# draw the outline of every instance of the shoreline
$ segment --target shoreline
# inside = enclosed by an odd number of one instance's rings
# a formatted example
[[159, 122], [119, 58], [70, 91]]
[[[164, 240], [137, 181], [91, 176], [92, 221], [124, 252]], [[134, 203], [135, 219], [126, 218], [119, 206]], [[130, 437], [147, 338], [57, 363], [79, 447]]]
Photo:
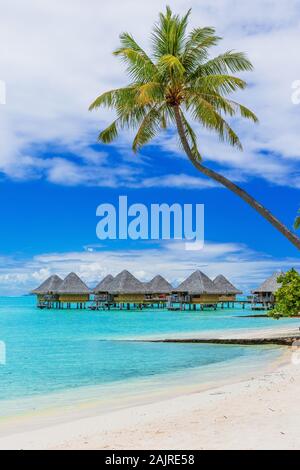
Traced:
[[148, 339], [147, 342], [162, 343], [196, 343], [201, 344], [246, 345], [269, 345], [292, 346], [294, 342], [300, 340], [300, 330], [299, 328], [291, 330], [290, 327], [288, 330], [284, 329], [279, 329], [279, 331], [275, 333], [270, 331], [260, 331], [258, 335], [257, 332], [253, 332], [238, 336], [237, 333], [225, 334], [215, 337], [207, 336], [209, 337], [182, 338], [180, 337], [176, 338], [154, 339]]
[[231, 338], [225, 339], [217, 338], [205, 339], [197, 338], [175, 339], [153, 340], [148, 340], [143, 342], [162, 343], [167, 343], [196, 344], [235, 345], [247, 345], [252, 346], [269, 345], [292, 346], [294, 342], [300, 340], [300, 335], [296, 336], [290, 337], [265, 338], [261, 339], [249, 338], [251, 339], [238, 339]]
[[[260, 448], [262, 442], [267, 448], [287, 445], [283, 448], [295, 448], [297, 433], [290, 429], [290, 421], [298, 430], [297, 396], [300, 391], [300, 368], [291, 363], [291, 354], [297, 354], [289, 347], [273, 346], [269, 344], [271, 355], [260, 361], [260, 354], [247, 363], [239, 360], [235, 363], [230, 361], [213, 365], [213, 375], [205, 377], [206, 382], [200, 383], [206, 370], [204, 366], [184, 372], [192, 378], [191, 383], [183, 377], [175, 376], [168, 393], [158, 387], [161, 377], [148, 378], [151, 386], [143, 398], [139, 388], [131, 395], [123, 396], [118, 384], [114, 385], [116, 396], [120, 395], [118, 406], [107, 411], [98, 399], [88, 401], [84, 389], [78, 390], [83, 402], [59, 408], [50, 407], [17, 416], [12, 416], [0, 419], [0, 449], [159, 449], [201, 449]], [[292, 437], [288, 440], [283, 441], [283, 435], [270, 437], [276, 428], [270, 428], [270, 416], [277, 420], [281, 412], [271, 411], [274, 403], [287, 407], [284, 418], [287, 422], [287, 428]], [[255, 340], [268, 339], [273, 340], [284, 333], [286, 338], [293, 339], [298, 328], [285, 326], [280, 329], [260, 329], [255, 332]], [[241, 341], [241, 332], [224, 332], [220, 341]], [[243, 429], [244, 442], [243, 447], [233, 437], [229, 439], [239, 428]], [[253, 339], [253, 330], [242, 334], [244, 342]], [[248, 420], [257, 415], [260, 424], [255, 423], [248, 429]], [[227, 432], [228, 439], [215, 440], [215, 436]], [[188, 342], [190, 339], [174, 338], [169, 341]], [[254, 444], [250, 430], [256, 435], [261, 435]], [[209, 342], [209, 337], [199, 338], [195, 342]], [[278, 357], [273, 356], [273, 348], [278, 348]], [[226, 423], [220, 417], [221, 412], [226, 416]], [[247, 410], [243, 410], [244, 403], [247, 403]], [[293, 419], [297, 416], [297, 427]], [[264, 402], [265, 409], [260, 408]], [[286, 397], [282, 404], [282, 396]]]
[[117, 341], [147, 342], [186, 343], [200, 343], [225, 344], [256, 345], [271, 344], [285, 346], [291, 346], [294, 340], [300, 340], [300, 328], [291, 325], [287, 326], [278, 325], [275, 328], [271, 327], [247, 329], [247, 331], [240, 329], [229, 330], [229, 331], [220, 330], [205, 332], [186, 332], [179, 334], [170, 334], [164, 337], [161, 335], [146, 336], [139, 339], [122, 339]]
[[300, 368], [291, 363], [288, 351], [284, 347], [284, 354], [270, 366], [254, 376], [237, 378], [229, 383], [199, 391], [194, 391], [170, 398], [157, 400], [151, 403], [133, 406], [107, 413], [45, 426], [31, 431], [14, 433], [0, 439], [0, 449], [99, 449], [114, 450], [155, 449], [159, 450], [168, 449], [232, 449], [295, 448], [299, 447], [298, 430], [299, 417], [297, 396], [300, 391]]

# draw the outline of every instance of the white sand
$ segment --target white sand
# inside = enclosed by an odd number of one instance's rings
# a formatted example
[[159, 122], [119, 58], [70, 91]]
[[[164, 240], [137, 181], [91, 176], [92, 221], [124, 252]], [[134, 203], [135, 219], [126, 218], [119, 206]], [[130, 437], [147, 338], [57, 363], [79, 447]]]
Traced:
[[[285, 325], [285, 326], [274, 320], [274, 322], [271, 327], [248, 329], [222, 330], [214, 330], [194, 332], [175, 333], [175, 334], [148, 336], [142, 339], [152, 340], [175, 339], [248, 339], [276, 338], [280, 336], [285, 337], [295, 337], [300, 336], [300, 331], [298, 326]], [[300, 318], [299, 320], [299, 327], [300, 325]]]
[[213, 389], [156, 402], [151, 404], [132, 407], [109, 413], [66, 422], [43, 427], [43, 417], [40, 418], [40, 429], [12, 434], [0, 438], [0, 449], [179, 449], [300, 449], [300, 353], [292, 353], [291, 349], [286, 349], [285, 364], [281, 363], [270, 372], [261, 373], [249, 380], [229, 384]]

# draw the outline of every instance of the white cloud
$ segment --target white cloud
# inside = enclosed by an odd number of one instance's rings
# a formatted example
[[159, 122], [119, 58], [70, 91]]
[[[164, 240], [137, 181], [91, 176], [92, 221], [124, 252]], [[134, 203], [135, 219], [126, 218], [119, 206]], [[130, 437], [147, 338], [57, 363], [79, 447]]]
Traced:
[[157, 187], [168, 187], [186, 189], [193, 189], [212, 188], [218, 186], [215, 182], [197, 177], [193, 177], [185, 174], [167, 174], [169, 175], [153, 177], [145, 178], [140, 182], [134, 183], [128, 186], [136, 187], [134, 186], [146, 188]]
[[103, 277], [109, 273], [116, 274], [124, 269], [128, 269], [142, 280], [148, 280], [158, 273], [162, 274], [171, 282], [176, 285], [187, 277], [190, 273], [196, 269], [202, 270], [212, 278], [221, 273], [227, 277], [245, 292], [250, 290], [262, 281], [274, 271], [279, 269], [300, 268], [300, 259], [280, 259], [276, 260], [261, 253], [254, 252], [244, 245], [236, 243], [206, 243], [204, 249], [200, 251], [185, 251], [183, 242], [168, 242], [151, 246], [146, 241], [144, 246], [138, 249], [106, 249], [102, 246], [96, 245], [91, 246], [92, 250], [87, 247], [81, 252], [57, 253], [48, 253], [35, 256], [31, 259], [14, 261], [14, 259], [3, 257], [0, 270], [0, 295], [6, 294], [10, 295], [26, 293], [38, 285], [50, 275], [54, 273], [64, 276], [72, 271], [77, 272], [92, 288]]
[[[124, 30], [131, 31], [140, 43], [148, 47], [148, 33], [159, 12], [165, 7], [165, 2], [158, 0], [150, 2], [112, 0], [103, 7], [103, 2], [92, 0], [87, 4], [81, 0], [45, 0], [39, 3], [34, 0], [11, 0], [1, 6], [0, 31], [0, 43], [6, 47], [0, 47], [1, 78], [7, 85], [7, 104], [0, 107], [0, 170], [9, 177], [17, 179], [44, 178], [56, 184], [76, 184], [113, 185], [117, 177], [119, 183], [150, 187], [160, 183], [159, 173], [147, 179], [142, 167], [138, 170], [128, 163], [128, 155], [123, 156], [121, 173], [119, 162], [115, 164], [106, 156], [91, 150], [90, 145], [95, 142], [98, 129], [107, 123], [112, 114], [106, 112], [90, 114], [86, 109], [98, 92], [124, 84], [126, 79], [121, 64], [110, 54], [118, 42], [118, 34]], [[201, 129], [197, 130], [202, 151], [207, 160], [215, 161], [240, 179], [256, 176], [260, 176], [275, 184], [300, 186], [298, 130], [300, 125], [300, 107], [291, 103], [291, 83], [300, 78], [298, 49], [300, 12], [298, 0], [283, 2], [279, 0], [251, 0], [240, 2], [233, 0], [212, 0], [204, 2], [191, 1], [188, 6], [183, 0], [173, 0], [170, 6], [181, 14], [191, 5], [193, 9], [192, 25], [214, 25], [225, 39], [220, 50], [234, 48], [246, 51], [254, 63], [256, 72], [246, 75], [252, 86], [238, 97], [256, 111], [260, 119], [260, 125], [235, 123], [245, 147], [245, 154], [237, 153], [222, 145]], [[130, 139], [126, 133], [118, 144], [121, 152]], [[164, 185], [173, 186], [175, 175], [164, 179]], [[170, 145], [169, 138], [158, 141], [166, 148]], [[45, 162], [42, 157], [47, 148], [48, 157]], [[73, 161], [76, 156], [84, 160], [83, 168], [81, 161]], [[73, 158], [61, 157], [66, 153], [72, 154]], [[179, 182], [188, 177], [179, 174]]]

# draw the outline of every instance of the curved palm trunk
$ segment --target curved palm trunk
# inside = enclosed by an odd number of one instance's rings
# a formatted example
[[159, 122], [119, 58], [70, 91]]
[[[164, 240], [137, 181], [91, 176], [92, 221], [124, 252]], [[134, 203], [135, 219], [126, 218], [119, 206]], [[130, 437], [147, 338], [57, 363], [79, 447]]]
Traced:
[[292, 232], [283, 224], [267, 209], [244, 190], [220, 174], [206, 167], [194, 158], [185, 134], [184, 126], [181, 118], [179, 106], [174, 106], [174, 110], [177, 128], [183, 147], [189, 159], [196, 169], [200, 171], [200, 172], [218, 182], [232, 191], [246, 202], [266, 219], [294, 245], [300, 250], [300, 238]]

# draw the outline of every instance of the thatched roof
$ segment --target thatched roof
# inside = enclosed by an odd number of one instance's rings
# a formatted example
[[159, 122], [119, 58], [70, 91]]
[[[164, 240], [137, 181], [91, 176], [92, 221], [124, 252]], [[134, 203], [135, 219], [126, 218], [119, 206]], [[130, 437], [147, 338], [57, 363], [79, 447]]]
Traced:
[[90, 293], [90, 290], [86, 285], [79, 277], [78, 275], [73, 272], [69, 274], [68, 274], [60, 286], [57, 292], [60, 294], [86, 294]]
[[278, 277], [282, 274], [283, 274], [283, 272], [279, 272], [277, 271], [271, 276], [267, 279], [256, 289], [251, 292], [255, 294], [260, 293], [268, 292], [275, 293], [281, 286], [281, 284], [277, 282]]
[[187, 292], [194, 295], [199, 294], [219, 294], [218, 290], [214, 284], [211, 279], [202, 272], [198, 270], [193, 273], [174, 290], [176, 291], [183, 292]]
[[146, 291], [145, 285], [129, 272], [126, 270], [124, 270], [115, 277], [111, 283], [108, 289], [108, 293], [119, 294], [126, 294], [141, 293], [145, 293]]
[[114, 278], [111, 274], [109, 274], [101, 280], [93, 290], [94, 293], [101, 292], [108, 292], [108, 290]]
[[218, 275], [213, 281], [214, 284], [217, 288], [221, 294], [228, 295], [233, 294], [231, 295], [242, 294], [242, 291], [238, 290], [226, 277], [222, 275]]
[[32, 291], [33, 294], [45, 294], [56, 293], [58, 288], [62, 284], [63, 280], [57, 275], [52, 275], [47, 279], [37, 288]]
[[173, 288], [171, 284], [164, 278], [160, 275], [157, 275], [150, 281], [144, 284], [146, 288], [147, 292], [152, 293], [163, 293], [161, 294], [167, 293], [165, 294], [172, 292]]

